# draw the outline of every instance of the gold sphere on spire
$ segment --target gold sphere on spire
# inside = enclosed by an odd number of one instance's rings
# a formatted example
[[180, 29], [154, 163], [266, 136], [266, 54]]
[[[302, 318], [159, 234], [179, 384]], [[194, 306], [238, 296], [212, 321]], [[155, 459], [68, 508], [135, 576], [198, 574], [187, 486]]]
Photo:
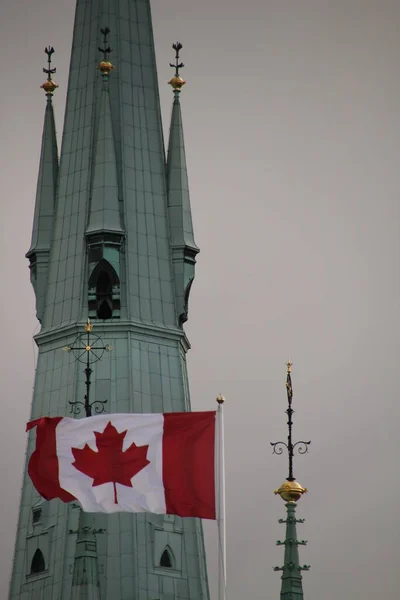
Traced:
[[40, 86], [45, 92], [46, 94], [53, 95], [54, 91], [59, 87], [53, 80], [49, 79], [48, 79]]
[[224, 395], [223, 397], [221, 393], [217, 396], [216, 401], [219, 404], [223, 404], [225, 401]]
[[175, 75], [168, 83], [170, 84], [174, 91], [176, 91], [180, 92], [182, 87], [186, 84], [186, 81], [179, 76], [180, 75]]
[[109, 61], [108, 60], [104, 60], [99, 63], [98, 68], [103, 76], [108, 76], [111, 71], [115, 68], [113, 64]]
[[308, 491], [307, 488], [303, 488], [297, 481], [291, 481], [285, 480], [280, 487], [280, 488], [274, 491], [274, 494], [279, 494], [284, 501], [289, 502], [296, 502], [300, 499], [302, 495]]

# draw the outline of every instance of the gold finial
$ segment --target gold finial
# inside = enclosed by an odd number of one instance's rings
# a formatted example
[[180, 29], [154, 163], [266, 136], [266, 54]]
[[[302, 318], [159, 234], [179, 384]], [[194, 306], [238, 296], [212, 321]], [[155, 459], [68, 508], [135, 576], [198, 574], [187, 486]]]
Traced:
[[49, 46], [44, 50], [47, 55], [48, 59], [48, 68], [43, 68], [43, 72], [47, 74], [47, 80], [40, 86], [45, 92], [49, 97], [53, 95], [54, 91], [59, 87], [56, 83], [52, 78], [52, 75], [56, 72], [56, 68], [51, 68], [51, 58], [54, 51], [53, 47]]
[[289, 358], [288, 361], [286, 363], [287, 369], [287, 373], [291, 373], [291, 368], [293, 364], [290, 360]]
[[106, 79], [111, 71], [115, 68], [113, 64], [108, 60], [108, 54], [112, 52], [112, 48], [106, 44], [108, 44], [107, 38], [109, 33], [110, 33], [110, 29], [107, 27], [100, 30], [103, 35], [103, 40], [104, 48], [97, 47], [98, 49], [103, 55], [103, 60], [99, 64], [97, 68], [99, 69], [103, 77]]
[[286, 480], [282, 484], [278, 489], [274, 490], [275, 495], [279, 494], [281, 498], [287, 502], [296, 502], [300, 499], [303, 494], [308, 492], [307, 488], [303, 488], [296, 480], [290, 481]]
[[170, 63], [170, 67], [175, 68], [175, 73], [171, 80], [168, 82], [176, 93], [180, 93], [181, 89], [186, 82], [179, 74], [179, 70], [184, 67], [184, 63], [179, 62], [179, 52], [183, 47], [180, 42], [176, 42], [171, 46], [175, 51], [175, 64]]
[[219, 405], [222, 405], [225, 401], [224, 395], [223, 397], [221, 393], [217, 396], [216, 401]]
[[186, 84], [186, 81], [184, 80], [179, 76], [175, 76], [171, 78], [171, 79], [168, 83], [170, 84], [174, 91], [179, 92], [180, 92], [182, 87]]
[[109, 61], [101, 61], [98, 66], [98, 68], [103, 76], [108, 76], [111, 71], [115, 68], [113, 64]]
[[87, 322], [84, 327], [84, 328], [87, 332], [91, 332], [93, 328], [93, 325], [91, 323], [89, 318], [88, 317]]

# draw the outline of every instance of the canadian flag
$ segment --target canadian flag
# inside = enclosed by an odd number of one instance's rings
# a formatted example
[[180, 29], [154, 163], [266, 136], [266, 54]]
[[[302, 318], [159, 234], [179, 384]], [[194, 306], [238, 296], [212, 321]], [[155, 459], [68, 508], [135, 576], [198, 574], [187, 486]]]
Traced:
[[145, 511], [162, 514], [171, 514], [187, 517], [216, 518], [214, 461], [215, 449], [215, 411], [202, 412], [154, 414], [104, 414], [81, 419], [54, 417], [44, 417], [27, 423], [27, 431], [36, 427], [36, 447], [30, 458], [28, 472], [39, 494], [47, 500], [58, 498], [65, 502], [77, 499], [84, 511], [110, 513], [122, 511], [137, 512]]

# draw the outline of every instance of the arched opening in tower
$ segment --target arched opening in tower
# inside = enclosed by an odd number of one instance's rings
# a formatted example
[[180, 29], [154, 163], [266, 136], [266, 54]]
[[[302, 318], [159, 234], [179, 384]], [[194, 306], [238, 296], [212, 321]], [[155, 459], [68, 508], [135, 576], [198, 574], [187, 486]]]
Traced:
[[161, 557], [160, 562], [160, 566], [166, 568], [172, 568], [172, 561], [171, 556], [168, 550], [169, 549], [165, 549], [162, 554]]
[[35, 551], [35, 552], [31, 562], [31, 574], [39, 573], [45, 571], [45, 562], [43, 554], [39, 548]]
[[89, 313], [92, 318], [107, 320], [119, 315], [120, 302], [119, 293], [119, 287], [120, 283], [119, 278], [114, 268], [106, 259], [102, 258], [93, 270], [89, 279], [89, 296], [88, 300], [89, 306]]

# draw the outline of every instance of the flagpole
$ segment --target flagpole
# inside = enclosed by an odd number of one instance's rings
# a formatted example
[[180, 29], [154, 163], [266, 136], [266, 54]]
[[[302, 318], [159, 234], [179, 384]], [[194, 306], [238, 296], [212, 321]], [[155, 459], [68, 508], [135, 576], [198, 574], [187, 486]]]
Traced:
[[224, 440], [224, 429], [223, 406], [225, 399], [220, 393], [216, 399], [218, 404], [217, 419], [217, 425], [218, 429], [217, 434], [218, 443], [217, 460], [217, 499], [218, 503], [217, 508], [218, 546], [218, 600], [226, 600], [226, 517], [225, 494], [225, 463]]

